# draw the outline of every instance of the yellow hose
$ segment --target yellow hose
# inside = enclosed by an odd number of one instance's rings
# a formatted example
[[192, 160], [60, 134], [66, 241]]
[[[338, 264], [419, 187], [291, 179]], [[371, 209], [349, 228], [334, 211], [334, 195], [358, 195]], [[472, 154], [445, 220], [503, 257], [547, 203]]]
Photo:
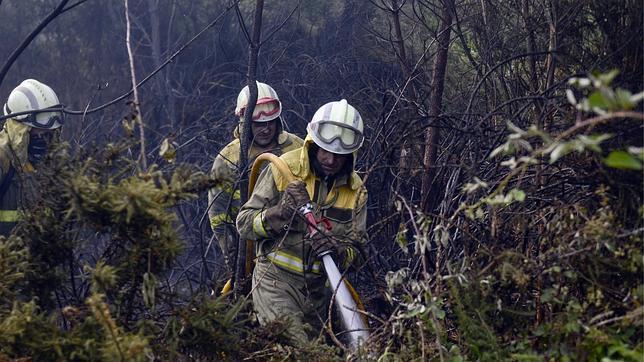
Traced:
[[229, 279], [225, 284], [221, 291], [221, 293], [222, 295], [228, 293], [232, 288], [232, 279]]
[[[296, 179], [284, 161], [277, 156], [271, 153], [261, 153], [255, 160], [251, 169], [249, 180], [248, 196], [252, 195], [257, 179], [261, 170], [262, 163], [267, 161], [271, 163], [288, 182], [294, 181]], [[250, 275], [254, 266], [253, 263], [255, 257], [253, 241], [248, 239], [246, 242], [246, 252], [245, 269], [246, 275]], [[355, 301], [357, 306], [361, 310], [365, 310], [364, 306], [358, 294], [348, 280], [343, 279]], [[232, 279], [229, 279], [222, 289], [221, 294], [224, 294], [228, 292], [232, 289]], [[367, 317], [361, 314], [366, 325], [368, 326]]]
[[251, 195], [253, 191], [258, 177], [261, 170], [261, 166], [263, 162], [268, 161], [274, 166], [275, 166], [281, 175], [286, 178], [288, 182], [295, 181], [296, 179], [290, 170], [288, 166], [282, 159], [275, 155], [271, 153], [263, 153], [258, 156], [254, 162], [250, 173], [249, 180], [249, 190], [248, 194]]
[[[295, 178], [290, 171], [290, 170], [285, 162], [277, 156], [271, 153], [262, 153], [255, 159], [250, 172], [249, 181], [248, 196], [252, 195], [258, 177], [261, 170], [261, 166], [265, 161], [269, 161], [277, 168], [279, 172], [287, 178], [288, 182], [295, 180]], [[246, 240], [246, 250], [245, 269], [246, 275], [250, 275], [252, 273], [253, 263], [255, 257], [253, 241], [251, 240]], [[221, 294], [224, 294], [228, 292], [232, 289], [232, 279], [229, 279], [222, 289]]]

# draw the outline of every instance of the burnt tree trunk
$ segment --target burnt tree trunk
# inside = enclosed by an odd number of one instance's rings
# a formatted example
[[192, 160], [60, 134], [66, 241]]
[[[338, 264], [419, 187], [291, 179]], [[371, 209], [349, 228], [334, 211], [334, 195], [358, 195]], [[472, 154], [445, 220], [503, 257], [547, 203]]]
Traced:
[[[259, 52], [262, 21], [262, 17], [264, 2], [263, 0], [257, 0], [255, 10], [255, 15], [251, 37], [249, 40], [249, 61], [247, 75], [247, 83], [249, 87], [249, 99], [244, 114], [244, 121], [242, 124], [240, 136], [240, 151], [238, 169], [238, 175], [240, 191], [240, 204], [243, 205], [248, 199], [248, 151], [250, 147], [250, 137], [252, 117], [257, 99], [258, 93], [256, 81], [258, 52]], [[238, 243], [235, 272], [234, 275], [234, 289], [236, 295], [241, 295], [244, 291], [244, 287], [246, 259], [246, 241], [240, 238]]]
[[434, 62], [434, 71], [432, 76], [429, 115], [429, 121], [431, 125], [427, 129], [425, 135], [425, 141], [426, 145], [423, 160], [423, 165], [424, 171], [422, 181], [422, 203], [424, 211], [431, 211], [435, 206], [435, 204], [438, 199], [435, 188], [438, 166], [436, 165], [437, 157], [437, 150], [440, 139], [440, 129], [435, 126], [442, 110], [442, 100], [450, 39], [452, 18], [453, 0], [444, 0], [441, 15], [441, 20], [438, 35], [438, 48]]

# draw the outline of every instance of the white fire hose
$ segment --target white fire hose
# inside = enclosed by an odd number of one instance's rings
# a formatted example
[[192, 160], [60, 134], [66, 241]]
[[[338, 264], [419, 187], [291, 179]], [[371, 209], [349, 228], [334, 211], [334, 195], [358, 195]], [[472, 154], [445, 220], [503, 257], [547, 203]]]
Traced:
[[[344, 327], [349, 335], [350, 342], [353, 347], [356, 347], [367, 339], [369, 335], [367, 327], [362, 317], [358, 311], [358, 307], [356, 301], [343, 280], [342, 276], [336, 264], [331, 255], [331, 251], [327, 251], [317, 256], [322, 258], [325, 271], [335, 296], [335, 305], [340, 311]], [[303, 216], [307, 219], [310, 236], [314, 235], [319, 232], [316, 227], [317, 223], [312, 212], [312, 205], [309, 203], [300, 209]]]

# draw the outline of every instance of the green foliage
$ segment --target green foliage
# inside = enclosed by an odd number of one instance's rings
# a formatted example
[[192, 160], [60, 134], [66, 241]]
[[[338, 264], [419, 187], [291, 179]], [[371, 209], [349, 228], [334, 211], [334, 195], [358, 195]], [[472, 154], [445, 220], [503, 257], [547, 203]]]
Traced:
[[496, 304], [494, 301], [490, 302], [489, 298], [494, 296], [486, 296], [477, 288], [469, 285], [465, 288], [472, 288], [468, 290], [450, 281], [449, 286], [451, 301], [454, 308], [454, 314], [461, 333], [460, 339], [472, 357], [477, 360], [486, 361], [497, 361], [507, 359], [507, 352], [499, 348], [496, 334], [492, 328], [488, 323], [493, 322], [495, 312], [492, 308]]
[[13, 357], [40, 356], [46, 356], [47, 347], [43, 346], [43, 342], [50, 341], [51, 337], [59, 334], [58, 330], [54, 324], [44, 316], [38, 312], [38, 308], [35, 302], [23, 303], [16, 302], [10, 312], [4, 315], [0, 325], [0, 352], [5, 355]]
[[91, 286], [93, 292], [100, 292], [104, 293], [116, 286], [117, 277], [116, 273], [116, 269], [112, 266], [106, 264], [103, 260], [99, 260], [96, 264], [94, 268], [92, 268], [87, 265], [86, 264], [84, 268], [85, 272], [91, 274]]
[[[0, 239], [0, 360], [26, 358], [37, 360], [117, 361], [140, 361], [155, 358], [170, 360], [189, 358], [236, 360], [245, 358], [270, 360], [288, 358], [322, 360], [338, 360], [338, 350], [320, 340], [305, 347], [287, 346], [286, 327], [277, 322], [270, 326], [259, 327], [249, 312], [250, 304], [244, 300], [231, 302], [227, 297], [213, 298], [208, 293], [192, 295], [189, 302], [164, 289], [158, 276], [163, 274], [182, 248], [183, 243], [176, 230], [176, 216], [172, 210], [181, 202], [194, 199], [198, 193], [212, 186], [210, 178], [188, 166], [178, 166], [170, 173], [162, 172], [153, 164], [147, 173], [139, 173], [135, 164], [124, 155], [129, 145], [125, 143], [106, 147], [103, 151], [72, 157], [65, 145], [56, 148], [39, 176], [41, 204], [27, 212], [11, 237]], [[96, 261], [84, 260], [81, 266], [73, 256], [74, 251], [96, 248], [96, 240], [106, 241]], [[84, 274], [69, 281], [70, 265], [73, 271], [82, 269]], [[77, 295], [70, 293], [76, 287]]]
[[[118, 344], [114, 343], [114, 339], [107, 337], [101, 330], [101, 324], [90, 315], [79, 319], [79, 311], [73, 308], [67, 308], [64, 312], [72, 325], [65, 331], [61, 330], [56, 321], [54, 316], [48, 316], [40, 311], [35, 302], [27, 303], [16, 302], [11, 312], [7, 315], [2, 315], [3, 319], [0, 325], [0, 358], [31, 358], [35, 360], [77, 360], [82, 361], [105, 360], [123, 360], [131, 361], [143, 359], [145, 350], [137, 347], [144, 345], [138, 336], [120, 332], [117, 337]], [[97, 300], [93, 297], [87, 301]]]
[[326, 344], [324, 340], [312, 341], [306, 346], [290, 346], [286, 335], [287, 327], [286, 322], [275, 321], [265, 326], [259, 326], [248, 312], [249, 301], [244, 299], [237, 301], [231, 301], [229, 296], [222, 296], [215, 298], [206, 298], [195, 300], [177, 311], [177, 318], [172, 318], [164, 329], [157, 344], [158, 354], [168, 360], [173, 360], [182, 355], [189, 353], [192, 359], [223, 360], [286, 360], [290, 359], [297, 360], [331, 361], [340, 360], [337, 349]]
[[[71, 155], [65, 144], [55, 148], [36, 179], [40, 186], [40, 204], [27, 212], [11, 237], [0, 240], [0, 356], [11, 358], [31, 357], [37, 360], [71, 359], [76, 360], [120, 360], [134, 361], [148, 359], [153, 351], [150, 345], [157, 324], [175, 323], [173, 318], [160, 319], [151, 324], [129, 322], [141, 313], [140, 304], [153, 312], [158, 304], [158, 282], [154, 273], [161, 273], [182, 249], [182, 243], [176, 231], [176, 218], [171, 209], [180, 202], [195, 198], [198, 191], [206, 189], [211, 183], [205, 175], [188, 167], [179, 166], [169, 176], [152, 166], [149, 173], [139, 174], [132, 162], [122, 155], [129, 144], [109, 145], [102, 153]], [[104, 251], [94, 265], [85, 263], [83, 267], [92, 294], [85, 296], [78, 291], [80, 279], [68, 280], [69, 268], [80, 269], [73, 255], [74, 250], [92, 247], [97, 237], [107, 241]], [[241, 309], [226, 309], [227, 321], [234, 320]], [[64, 292], [76, 288], [77, 297]], [[211, 327], [224, 329], [224, 324]], [[55, 304], [62, 313], [55, 312]], [[188, 313], [186, 319], [195, 319]], [[60, 305], [63, 297], [67, 304]], [[164, 296], [167, 309], [168, 296]]]
[[600, 115], [604, 115], [609, 112], [613, 112], [621, 110], [629, 110], [634, 109], [644, 96], [644, 91], [634, 95], [627, 90], [621, 88], [611, 89], [611, 83], [620, 72], [615, 69], [605, 73], [595, 72], [586, 78], [571, 78], [568, 83], [582, 90], [589, 90], [589, 95], [578, 102], [571, 90], [567, 90], [567, 97], [570, 103], [576, 106], [577, 109], [586, 112], [593, 112]]
[[21, 239], [11, 235], [9, 238], [0, 237], [0, 313], [6, 312], [6, 308], [10, 308], [15, 297], [18, 284], [24, 277], [29, 266], [28, 262], [29, 258], [28, 250], [25, 246]]
[[457, 346], [459, 353], [452, 357], [457, 359], [462, 353], [475, 360], [487, 361], [508, 360], [529, 361], [547, 358], [557, 360], [642, 360], [644, 344], [642, 339], [644, 314], [641, 277], [644, 270], [641, 233], [624, 228], [613, 208], [615, 203], [605, 187], [600, 187], [591, 198], [566, 207], [552, 206], [544, 209], [550, 221], [540, 236], [540, 253], [518, 251], [500, 244], [481, 249], [481, 253], [462, 259], [459, 271], [448, 265], [449, 274], [442, 274], [431, 282], [415, 279], [408, 268], [387, 275], [388, 299], [400, 307], [385, 326], [392, 336], [383, 337], [382, 360], [407, 360], [422, 353], [436, 357], [442, 352], [445, 359]]
[[226, 296], [222, 296], [215, 299], [205, 298], [196, 302], [189, 307], [183, 308], [179, 311], [179, 317], [176, 321], [180, 323], [180, 328], [172, 328], [174, 336], [165, 336], [169, 340], [176, 339], [181, 349], [194, 351], [204, 356], [218, 356], [223, 359], [228, 358], [234, 359], [239, 356], [242, 349], [241, 342], [245, 327], [249, 320], [245, 310], [248, 304], [243, 301], [229, 303]]
[[606, 165], [613, 168], [629, 170], [642, 170], [642, 159], [635, 156], [628, 152], [622, 151], [611, 151], [604, 161]]
[[[506, 142], [499, 146], [491, 152], [490, 157], [495, 157], [499, 155], [511, 155], [516, 153], [529, 152], [530, 154], [522, 157], [517, 160], [513, 157], [503, 164], [513, 169], [538, 163], [538, 158], [549, 155], [549, 163], [554, 163], [564, 156], [573, 152], [583, 153], [587, 150], [598, 153], [602, 153], [601, 143], [611, 138], [611, 134], [605, 133], [601, 134], [581, 135], [569, 140], [563, 140], [562, 136], [554, 137], [532, 126], [526, 131], [516, 126], [512, 122], [508, 122], [508, 128], [511, 132], [508, 136]], [[630, 110], [636, 107], [643, 99], [644, 92], [633, 96], [628, 91], [620, 89], [615, 90], [610, 87], [610, 83], [617, 74], [616, 70], [608, 73], [591, 75], [587, 78], [572, 78], [569, 83], [583, 90], [590, 89], [592, 94], [580, 101], [589, 106], [580, 106], [571, 89], [566, 90], [569, 102], [576, 106], [578, 110], [586, 112], [592, 111], [611, 119], [610, 114], [619, 111]], [[641, 170], [641, 151], [637, 148], [633, 148], [629, 152], [615, 151], [606, 160], [607, 165], [618, 168]], [[530, 142], [531, 138], [536, 138], [544, 145], [540, 148], [535, 148]], [[606, 120], [601, 119], [593, 119], [596, 124]], [[564, 134], [569, 134], [570, 130]]]
[[89, 307], [93, 317], [103, 329], [103, 333], [104, 341], [100, 347], [103, 360], [140, 361], [145, 360], [147, 355], [149, 354], [147, 337], [138, 334], [124, 333], [117, 325], [110, 312], [109, 307], [104, 301], [104, 296], [100, 294], [94, 294], [88, 298], [86, 302]]

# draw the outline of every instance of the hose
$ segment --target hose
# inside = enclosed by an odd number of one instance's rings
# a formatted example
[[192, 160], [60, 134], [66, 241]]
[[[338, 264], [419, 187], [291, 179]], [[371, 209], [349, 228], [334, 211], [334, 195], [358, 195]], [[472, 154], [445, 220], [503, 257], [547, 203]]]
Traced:
[[[255, 186], [263, 163], [267, 161], [272, 163], [287, 180], [289, 182], [294, 181], [295, 179], [285, 162], [275, 155], [271, 153], [261, 153], [255, 160], [250, 171], [248, 195], [252, 195]], [[250, 275], [254, 266], [253, 262], [255, 258], [254, 246], [252, 240], [246, 240], [246, 250], [245, 269], [246, 275]], [[221, 291], [221, 295], [227, 293], [232, 290], [232, 279], [229, 279], [225, 284]]]

